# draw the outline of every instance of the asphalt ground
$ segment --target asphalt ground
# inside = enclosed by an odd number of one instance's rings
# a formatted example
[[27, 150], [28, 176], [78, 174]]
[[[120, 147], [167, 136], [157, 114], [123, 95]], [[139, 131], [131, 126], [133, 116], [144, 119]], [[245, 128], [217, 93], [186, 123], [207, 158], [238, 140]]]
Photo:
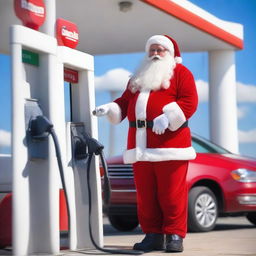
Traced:
[[[163, 251], [156, 251], [144, 254], [148, 256], [152, 255], [157, 256], [163, 255], [196, 256], [256, 256], [256, 226], [252, 225], [245, 217], [230, 217], [226, 218], [219, 218], [215, 230], [204, 233], [188, 233], [186, 238], [184, 241], [184, 253], [167, 253]], [[141, 241], [144, 236], [139, 227], [132, 232], [118, 232], [109, 224], [107, 219], [104, 217], [104, 244], [106, 248], [127, 249], [131, 249], [134, 243]], [[75, 256], [82, 255], [101, 256], [106, 254], [96, 250], [89, 249], [81, 251], [80, 253], [65, 250], [60, 252], [59, 256]], [[11, 247], [6, 250], [0, 250], [0, 255], [12, 255]], [[119, 254], [111, 254], [114, 256], [121, 255]]]

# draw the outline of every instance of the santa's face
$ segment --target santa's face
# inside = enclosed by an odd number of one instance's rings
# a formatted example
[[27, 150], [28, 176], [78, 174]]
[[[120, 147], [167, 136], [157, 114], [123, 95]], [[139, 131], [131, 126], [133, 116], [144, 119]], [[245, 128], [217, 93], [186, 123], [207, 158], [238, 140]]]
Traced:
[[149, 55], [149, 57], [154, 59], [155, 56], [157, 60], [159, 55], [161, 58], [165, 57], [166, 53], [167, 50], [161, 45], [157, 44], [152, 44], [149, 49], [148, 57]]
[[143, 62], [133, 76], [130, 81], [129, 89], [133, 92], [147, 90], [152, 90], [167, 89], [170, 85], [170, 80], [173, 74], [173, 71], [176, 65], [176, 63], [172, 53], [165, 49], [162, 45], [156, 44], [152, 44], [149, 49], [149, 51]]

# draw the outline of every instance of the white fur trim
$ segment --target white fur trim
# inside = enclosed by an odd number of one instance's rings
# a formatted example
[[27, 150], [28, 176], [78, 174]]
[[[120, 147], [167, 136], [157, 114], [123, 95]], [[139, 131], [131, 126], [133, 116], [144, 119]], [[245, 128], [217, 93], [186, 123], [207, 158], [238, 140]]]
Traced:
[[138, 96], [136, 103], [135, 110], [136, 119], [145, 119], [147, 118], [146, 113], [146, 109], [148, 100], [150, 93], [150, 91], [141, 91]]
[[134, 163], [138, 161], [145, 161], [156, 162], [160, 161], [179, 160], [191, 160], [196, 158], [196, 153], [193, 147], [188, 147], [186, 148], [146, 148], [143, 152], [141, 149], [137, 148], [132, 149], [124, 151], [123, 157], [124, 163], [130, 163], [130, 164]]
[[[136, 102], [135, 111], [136, 119], [145, 120], [147, 119], [146, 110], [147, 104], [150, 93], [150, 91], [141, 91], [139, 95]], [[143, 150], [146, 148], [147, 134], [146, 128], [140, 128], [136, 129], [136, 146], [138, 149]]]
[[182, 63], [182, 58], [180, 57], [175, 57], [175, 62], [178, 64]]
[[117, 103], [113, 102], [112, 102], [108, 104], [109, 110], [107, 116], [108, 120], [113, 124], [117, 124], [121, 122], [121, 109]]
[[141, 149], [139, 150], [144, 150], [146, 148], [147, 140], [147, 133], [146, 128], [138, 128], [136, 131], [136, 144], [137, 148]]
[[166, 36], [160, 35], [153, 35], [155, 36], [150, 37], [146, 43], [145, 49], [147, 53], [148, 51], [149, 53], [149, 49], [152, 44], [159, 44], [166, 48], [169, 51], [174, 54], [174, 48], [173, 44], [170, 39], [169, 40]]
[[186, 118], [182, 110], [176, 102], [172, 102], [164, 106], [163, 111], [166, 115], [169, 121], [169, 126], [168, 128], [172, 131], [176, 131], [186, 120]]

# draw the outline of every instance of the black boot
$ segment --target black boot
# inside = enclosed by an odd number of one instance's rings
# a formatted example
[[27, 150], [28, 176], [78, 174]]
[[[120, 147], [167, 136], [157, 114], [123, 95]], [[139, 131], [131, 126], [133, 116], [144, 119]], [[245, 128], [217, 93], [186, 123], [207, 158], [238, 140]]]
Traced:
[[164, 235], [162, 234], [146, 234], [146, 235], [142, 241], [142, 242], [134, 244], [133, 248], [134, 250], [138, 250], [146, 252], [149, 252], [155, 250], [163, 250], [164, 248]]
[[182, 252], [183, 250], [183, 238], [178, 235], [174, 234], [170, 234], [172, 235], [166, 235], [166, 252]]

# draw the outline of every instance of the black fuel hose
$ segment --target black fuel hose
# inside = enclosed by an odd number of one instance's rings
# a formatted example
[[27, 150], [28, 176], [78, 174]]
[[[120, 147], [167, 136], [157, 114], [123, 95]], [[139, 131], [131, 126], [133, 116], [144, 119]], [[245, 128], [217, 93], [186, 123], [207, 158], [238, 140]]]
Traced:
[[[90, 179], [90, 164], [92, 159], [92, 155], [90, 155], [88, 160], [87, 173], [87, 180], [89, 203], [89, 231], [91, 240], [96, 249], [97, 249], [104, 252], [112, 254], [119, 254], [136, 255], [140, 255], [144, 253], [145, 252], [133, 250], [120, 250], [105, 248], [98, 246], [93, 237], [91, 224], [92, 210], [91, 194]], [[100, 157], [103, 158], [103, 157], [100, 153]], [[102, 161], [105, 162], [105, 160]]]
[[70, 230], [70, 206], [68, 198], [67, 190], [66, 185], [64, 174], [64, 171], [62, 163], [60, 147], [59, 145], [57, 136], [54, 129], [52, 127], [50, 130], [50, 133], [52, 137], [54, 143], [57, 160], [58, 165], [59, 169], [60, 176], [63, 189], [66, 200], [67, 209], [68, 221], [68, 233]]

